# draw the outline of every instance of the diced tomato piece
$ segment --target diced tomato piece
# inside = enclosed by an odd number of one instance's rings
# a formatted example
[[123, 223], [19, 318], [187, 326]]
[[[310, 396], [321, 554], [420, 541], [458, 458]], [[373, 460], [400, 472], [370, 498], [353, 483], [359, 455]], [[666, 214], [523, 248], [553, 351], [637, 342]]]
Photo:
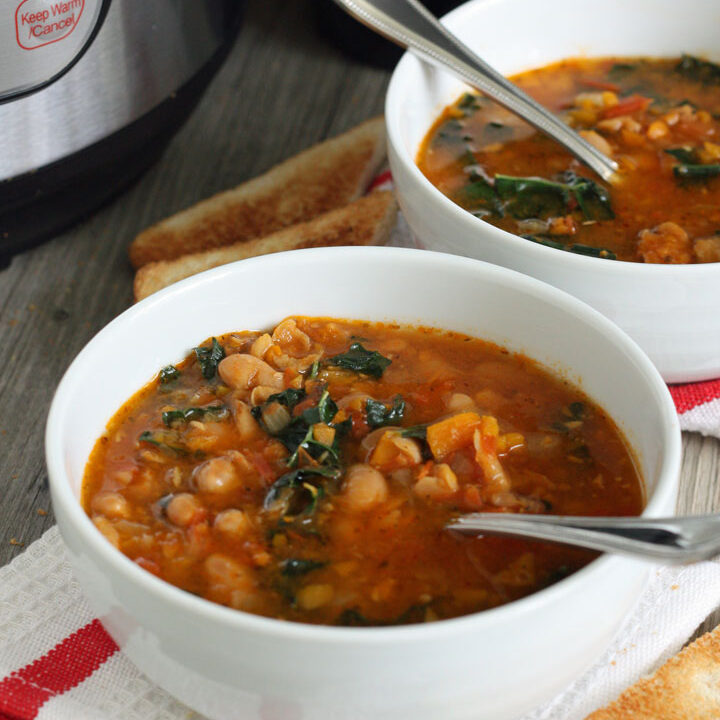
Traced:
[[580, 82], [585, 86], [601, 90], [605, 90], [613, 92], [619, 93], [621, 89], [617, 84], [605, 81], [594, 80], [590, 79], [584, 79]]
[[351, 414], [351, 424], [352, 422], [351, 433], [352, 437], [357, 438], [361, 438], [368, 434], [369, 430], [369, 426], [363, 413], [353, 411]]
[[303, 411], [310, 408], [315, 406], [317, 402], [317, 398], [311, 397], [306, 397], [305, 399], [298, 403], [295, 407], [293, 411], [293, 415], [297, 416], [301, 415]]
[[430, 473], [433, 467], [434, 463], [432, 461], [428, 461], [422, 465], [421, 465], [417, 473], [416, 480], [420, 480], [426, 476]]
[[639, 111], [644, 111], [652, 102], [653, 99], [638, 95], [634, 95], [620, 101], [618, 104], [604, 109], [601, 114], [603, 119], [607, 119], [629, 114]]
[[261, 453], [253, 452], [252, 457], [253, 464], [257, 470], [264, 482], [269, 483], [275, 480], [276, 475], [271, 466], [264, 456]]

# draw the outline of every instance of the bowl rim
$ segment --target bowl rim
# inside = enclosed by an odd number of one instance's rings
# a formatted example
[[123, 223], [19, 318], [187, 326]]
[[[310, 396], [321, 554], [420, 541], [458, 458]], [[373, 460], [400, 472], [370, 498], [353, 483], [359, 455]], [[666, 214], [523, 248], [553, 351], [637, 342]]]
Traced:
[[243, 271], [263, 272], [264, 266], [305, 261], [315, 263], [336, 259], [344, 263], [352, 261], [352, 256], [369, 258], [379, 264], [419, 263], [432, 265], [434, 271], [442, 264], [459, 272], [465, 270], [498, 276], [503, 283], [524, 292], [538, 295], [576, 316], [621, 349], [646, 380], [656, 398], [665, 436], [656, 487], [641, 515], [657, 517], [655, 509], [676, 493], [681, 461], [681, 435], [676, 411], [667, 387], [650, 360], [626, 333], [591, 307], [567, 293], [521, 273], [475, 259], [444, 253], [416, 249], [383, 247], [338, 247], [305, 249], [257, 257], [220, 266], [178, 282], [131, 306], [102, 329], [86, 344], [67, 369], [55, 392], [48, 416], [45, 437], [46, 458], [53, 503], [72, 526], [86, 548], [90, 548], [113, 573], [159, 601], [233, 631], [243, 631], [284, 640], [301, 640], [324, 644], [348, 643], [360, 646], [373, 646], [403, 642], [421, 642], [440, 636], [459, 634], [493, 625], [497, 620], [528, 612], [574, 591], [577, 585], [618, 565], [619, 556], [603, 555], [563, 580], [520, 599], [489, 610], [435, 622], [411, 625], [371, 627], [337, 627], [285, 621], [236, 610], [193, 595], [144, 570], [104, 539], [73, 493], [64, 460], [63, 417], [71, 411], [73, 394], [81, 384], [96, 349], [120, 327], [131, 324], [137, 316], [150, 314], [172, 304], [193, 288], [209, 285], [218, 278]]
[[[400, 122], [403, 110], [409, 106], [405, 97], [411, 90], [416, 94], [426, 86], [416, 87], [406, 77], [424, 66], [434, 73], [446, 74], [441, 68], [425, 63], [408, 50], [403, 55], [394, 69], [389, 83], [385, 101], [386, 128], [388, 145], [394, 150], [396, 157], [417, 187], [424, 191], [430, 202], [439, 203], [441, 210], [452, 215], [467, 226], [471, 231], [485, 234], [485, 241], [491, 240], [493, 244], [509, 244], [510, 249], [541, 261], [566, 263], [570, 270], [581, 272], [593, 271], [610, 275], [624, 275], [637, 272], [652, 277], [676, 277], [681, 273], [692, 273], [694, 277], [717, 273], [720, 263], [657, 264], [620, 260], [608, 260], [559, 250], [526, 240], [517, 235], [493, 225], [475, 216], [455, 203], [436, 188], [420, 170], [415, 159], [406, 148]], [[501, 4], [513, 0], [468, 0], [439, 19], [453, 29], [460, 25], [471, 15], [487, 6]], [[429, 118], [425, 137], [439, 115]]]

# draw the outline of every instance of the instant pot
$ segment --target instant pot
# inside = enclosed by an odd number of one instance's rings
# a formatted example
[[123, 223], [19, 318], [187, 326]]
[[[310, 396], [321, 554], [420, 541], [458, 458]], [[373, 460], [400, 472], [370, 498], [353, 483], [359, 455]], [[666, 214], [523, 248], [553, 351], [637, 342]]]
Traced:
[[0, 258], [42, 240], [82, 217], [132, 181], [157, 158], [193, 108], [236, 37], [244, 2], [240, 0], [1, 0], [0, 13]]

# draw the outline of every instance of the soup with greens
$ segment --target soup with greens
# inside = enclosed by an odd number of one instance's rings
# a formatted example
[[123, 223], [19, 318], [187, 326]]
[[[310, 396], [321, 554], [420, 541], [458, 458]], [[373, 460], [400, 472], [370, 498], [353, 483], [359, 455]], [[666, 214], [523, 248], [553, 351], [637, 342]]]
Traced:
[[643, 509], [643, 487], [627, 444], [609, 417], [576, 387], [551, 375], [529, 359], [469, 336], [427, 328], [300, 317], [286, 319], [268, 332], [235, 332], [204, 342], [179, 363], [167, 366], [115, 414], [93, 451], [84, 476], [83, 505], [101, 533], [139, 566], [186, 591], [233, 608], [286, 620], [335, 625], [384, 625], [433, 621], [492, 608], [548, 586], [588, 563], [595, 555], [587, 551], [517, 539], [460, 537], [443, 529], [459, 513], [477, 511], [595, 515], [635, 515]]
[[566, 60], [512, 77], [513, 82], [572, 126], [594, 146], [620, 163], [620, 180], [611, 187], [601, 181], [559, 145], [489, 99], [469, 92], [443, 111], [425, 139], [418, 156], [419, 168], [439, 190], [476, 216], [525, 239], [558, 249], [605, 259], [655, 263], [700, 263], [720, 261], [720, 66], [688, 55], [678, 59], [615, 58]]

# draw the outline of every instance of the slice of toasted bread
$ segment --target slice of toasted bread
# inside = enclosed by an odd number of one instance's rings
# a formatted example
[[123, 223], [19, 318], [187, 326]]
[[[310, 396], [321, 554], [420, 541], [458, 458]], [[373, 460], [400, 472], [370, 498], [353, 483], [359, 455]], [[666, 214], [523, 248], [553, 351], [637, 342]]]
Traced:
[[586, 720], [718, 720], [720, 716], [720, 626], [713, 631], [703, 636], [670, 659], [651, 676], [640, 680], [620, 695], [618, 699], [609, 705], [592, 713]]
[[136, 268], [153, 261], [168, 260], [189, 253], [230, 245], [236, 242], [266, 236], [284, 227], [308, 220], [318, 215], [346, 204], [362, 195], [385, 155], [384, 119], [380, 117], [365, 122], [346, 133], [314, 146], [253, 179], [233, 189], [220, 193], [166, 219], [140, 233], [131, 244], [129, 251], [131, 262]]
[[378, 191], [336, 210], [330, 211], [310, 221], [289, 227], [263, 238], [245, 241], [226, 247], [188, 255], [172, 260], [149, 263], [137, 271], [134, 283], [135, 301], [140, 300], [168, 285], [207, 269], [245, 258], [289, 250], [312, 247], [384, 244], [389, 238], [396, 221], [397, 207], [393, 194], [388, 191]]

